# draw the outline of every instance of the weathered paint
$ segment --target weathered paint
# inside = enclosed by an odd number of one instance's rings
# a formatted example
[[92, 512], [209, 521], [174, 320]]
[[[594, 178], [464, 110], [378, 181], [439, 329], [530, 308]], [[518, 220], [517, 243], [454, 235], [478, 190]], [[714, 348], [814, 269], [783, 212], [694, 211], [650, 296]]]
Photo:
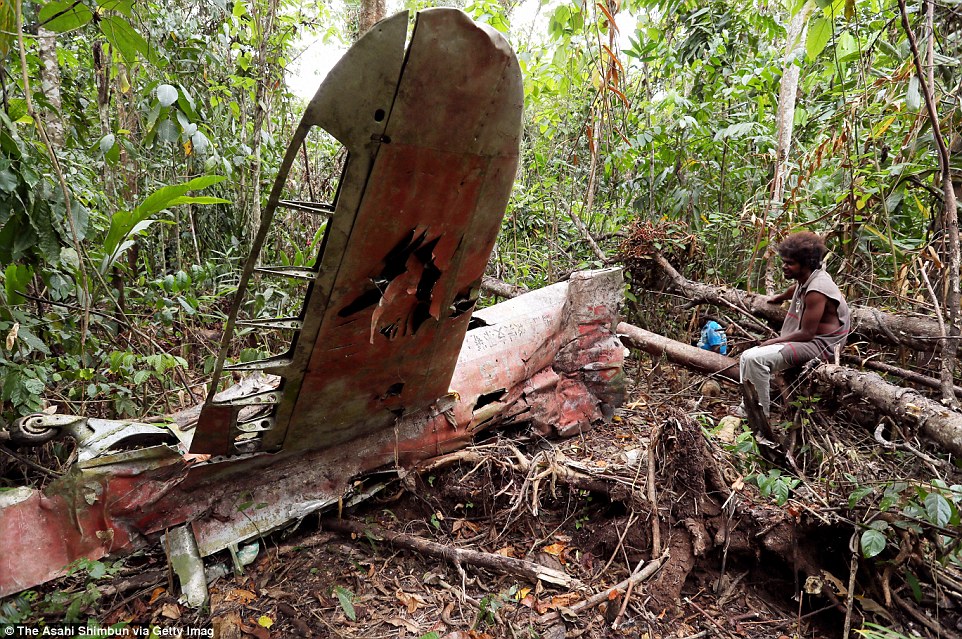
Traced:
[[[577, 274], [576, 278], [476, 312], [478, 327], [467, 332], [449, 390], [426, 409], [403, 416], [390, 428], [364, 435], [347, 444], [317, 450], [262, 453], [196, 462], [175, 446], [157, 446], [105, 456], [74, 466], [68, 475], [41, 492], [24, 488], [0, 495], [0, 597], [62, 575], [67, 564], [83, 556], [92, 559], [153, 543], [163, 531], [188, 522], [203, 556], [288, 524], [353, 493], [353, 480], [375, 471], [392, 470], [463, 446], [484, 428], [515, 421], [528, 421], [545, 433], [573, 434], [606, 418], [620, 400], [620, 374], [625, 349], [611, 333], [623, 284], [619, 270]], [[592, 298], [606, 298], [604, 304], [592, 304], [590, 317], [576, 312], [585, 301], [586, 292]]]
[[[298, 128], [270, 197], [266, 225], [277, 205], [293, 156], [310, 127], [323, 126], [346, 145], [351, 153], [304, 308], [290, 352], [258, 365], [282, 376], [278, 388], [219, 400], [209, 397], [195, 430], [177, 429], [180, 443], [99, 455], [72, 467], [68, 474], [41, 492], [23, 489], [0, 496], [0, 597], [63, 574], [69, 562], [142, 547], [174, 527], [191, 534], [201, 556], [289, 524], [352, 493], [355, 480], [376, 471], [393, 470], [464, 445], [480, 430], [499, 423], [529, 421], [542, 432], [576, 433], [608, 417], [620, 399], [619, 377], [624, 351], [612, 332], [623, 285], [619, 269], [574, 274], [570, 280], [472, 314], [482, 275], [503, 214], [517, 162], [522, 92], [517, 62], [501, 35], [449, 8], [421, 13], [402, 69], [405, 18], [390, 18], [361, 39], [322, 86]], [[257, 250], [266, 236], [262, 226], [243, 275], [241, 290], [255, 266]], [[243, 294], [242, 289], [226, 329], [228, 341]]]

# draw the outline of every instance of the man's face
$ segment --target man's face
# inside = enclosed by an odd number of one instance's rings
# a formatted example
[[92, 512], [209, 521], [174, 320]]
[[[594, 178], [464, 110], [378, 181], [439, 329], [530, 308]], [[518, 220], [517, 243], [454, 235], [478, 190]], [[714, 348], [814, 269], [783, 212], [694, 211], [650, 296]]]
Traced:
[[802, 265], [797, 261], [788, 257], [782, 257], [782, 271], [785, 278], [789, 280], [798, 280], [802, 271]]

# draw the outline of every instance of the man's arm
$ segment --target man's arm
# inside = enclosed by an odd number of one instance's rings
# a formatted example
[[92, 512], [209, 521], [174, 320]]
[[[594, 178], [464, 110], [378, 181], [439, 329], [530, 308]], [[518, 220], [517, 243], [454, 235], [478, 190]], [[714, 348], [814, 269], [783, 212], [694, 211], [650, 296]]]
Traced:
[[767, 300], [767, 303], [772, 304], [780, 304], [786, 301], [791, 300], [793, 296], [797, 286], [797, 284], [792, 284], [786, 291], [778, 295], [771, 297]]
[[798, 329], [788, 334], [767, 340], [760, 345], [766, 345], [789, 342], [800, 342], [811, 341], [816, 336], [818, 326], [825, 311], [828, 298], [822, 293], [815, 291], [810, 291], [805, 296], [805, 306]]

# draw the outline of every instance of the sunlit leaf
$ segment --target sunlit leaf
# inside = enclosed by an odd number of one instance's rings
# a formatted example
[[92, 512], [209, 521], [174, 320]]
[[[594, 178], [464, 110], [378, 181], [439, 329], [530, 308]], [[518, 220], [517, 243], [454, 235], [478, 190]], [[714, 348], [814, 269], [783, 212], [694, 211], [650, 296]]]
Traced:
[[156, 88], [156, 93], [158, 101], [162, 107], [170, 107], [178, 98], [178, 92], [176, 88], [169, 84], [161, 84]]
[[812, 21], [806, 41], [806, 51], [809, 59], [814, 60], [824, 49], [827, 45], [832, 35], [832, 22], [824, 17], [819, 17]]
[[93, 13], [87, 5], [81, 2], [56, 0], [45, 5], [39, 12], [38, 19], [40, 25], [51, 31], [61, 33], [78, 28], [90, 22], [93, 17]]

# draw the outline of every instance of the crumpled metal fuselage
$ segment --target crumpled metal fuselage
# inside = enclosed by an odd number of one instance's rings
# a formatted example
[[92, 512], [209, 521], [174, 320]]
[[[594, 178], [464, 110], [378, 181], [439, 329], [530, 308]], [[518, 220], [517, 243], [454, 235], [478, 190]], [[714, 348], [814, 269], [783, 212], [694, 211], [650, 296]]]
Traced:
[[[612, 332], [623, 285], [619, 269], [574, 274], [569, 280], [472, 314], [517, 168], [523, 96], [517, 59], [500, 34], [451, 8], [422, 11], [405, 54], [406, 13], [380, 22], [351, 49], [323, 83], [295, 133], [271, 195], [228, 322], [215, 380], [221, 375], [238, 313], [256, 270], [311, 280], [300, 317], [260, 322], [296, 329], [289, 352], [245, 367], [279, 375], [278, 387], [224, 400], [212, 390], [193, 431], [179, 431], [180, 443], [91, 456], [42, 492], [26, 488], [0, 493], [0, 596], [55, 578], [75, 558], [94, 558], [152, 543], [163, 531], [186, 524], [203, 556], [285, 525], [354, 493], [364, 493], [363, 477], [377, 470], [396, 470], [464, 445], [483, 428], [514, 421], [527, 421], [542, 432], [569, 435], [609, 418], [619, 398], [623, 348]], [[288, 173], [309, 129], [321, 126], [344, 144], [350, 154], [334, 204], [294, 202], [283, 198]], [[276, 211], [285, 207], [334, 211], [313, 269], [258, 268], [258, 255]], [[256, 420], [244, 416], [257, 406]]]

